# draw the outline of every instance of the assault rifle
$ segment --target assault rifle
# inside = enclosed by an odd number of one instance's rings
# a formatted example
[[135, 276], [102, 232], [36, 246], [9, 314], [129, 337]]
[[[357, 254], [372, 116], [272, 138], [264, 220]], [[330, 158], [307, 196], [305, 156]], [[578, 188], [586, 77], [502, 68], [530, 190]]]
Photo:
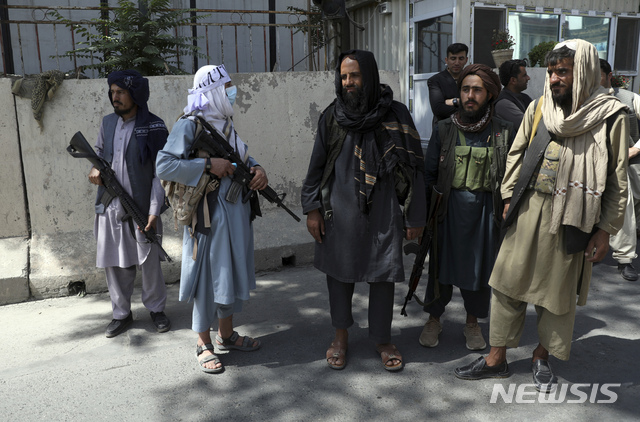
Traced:
[[[404, 248], [405, 256], [413, 253], [416, 255], [409, 281], [409, 289], [401, 311], [401, 315], [407, 316], [406, 308], [407, 304], [413, 297], [421, 278], [424, 267], [424, 263], [430, 248], [437, 223], [437, 217], [438, 211], [442, 197], [442, 193], [437, 190], [434, 185], [431, 200], [432, 204], [425, 231], [419, 243], [413, 242], [406, 244]], [[421, 302], [416, 296], [416, 301], [423, 306]]]
[[87, 158], [100, 173], [101, 178], [106, 191], [101, 199], [101, 203], [107, 206], [114, 197], [118, 197], [127, 214], [123, 220], [127, 218], [131, 218], [135, 224], [139, 227], [149, 243], [157, 244], [162, 257], [171, 262], [172, 260], [162, 247], [157, 234], [152, 227], [147, 231], [143, 230], [148, 224], [148, 216], [142, 212], [140, 210], [132, 198], [117, 180], [115, 173], [108, 162], [97, 155], [81, 132], [77, 132], [73, 136], [67, 149], [70, 155], [76, 158]]
[[[249, 185], [254, 176], [250, 171], [250, 169], [237, 154], [233, 148], [220, 133], [201, 117], [196, 116], [206, 129], [201, 132], [192, 145], [192, 150], [202, 150], [207, 152], [213, 157], [225, 158], [235, 165], [234, 173], [230, 176], [233, 181], [231, 186], [225, 198], [229, 202], [235, 203], [240, 193], [244, 191], [242, 202], [246, 203], [256, 192], [249, 189]], [[301, 221], [299, 217], [283, 204], [283, 200], [286, 196], [285, 192], [279, 195], [270, 187], [268, 186], [263, 189], [258, 191], [264, 198], [282, 208], [298, 222]]]

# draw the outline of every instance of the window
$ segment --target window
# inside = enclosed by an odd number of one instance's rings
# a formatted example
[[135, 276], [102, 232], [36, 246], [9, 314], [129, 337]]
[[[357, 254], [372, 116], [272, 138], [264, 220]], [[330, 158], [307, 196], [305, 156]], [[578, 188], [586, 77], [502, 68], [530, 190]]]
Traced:
[[415, 48], [416, 60], [416, 74], [440, 72], [445, 69], [444, 60], [446, 57], [446, 49], [452, 43], [453, 35], [453, 14], [449, 14], [425, 20], [416, 24], [416, 44]]
[[558, 41], [560, 19], [559, 15], [518, 12], [509, 13], [509, 31], [516, 42], [513, 57], [519, 59], [528, 59], [528, 54], [530, 50], [541, 42]]
[[621, 18], [618, 19], [616, 35], [615, 59], [613, 67], [615, 71], [630, 72], [636, 72], [638, 54], [640, 27], [638, 19]]
[[608, 55], [609, 36], [610, 24], [610, 18], [598, 17], [574, 16], [566, 16], [566, 20], [563, 26], [563, 38], [566, 40], [579, 38], [587, 41], [591, 43], [597, 48], [600, 58], [607, 59]]
[[484, 64], [490, 67], [494, 67], [494, 61], [491, 52], [492, 35], [494, 30], [499, 29], [504, 29], [505, 15], [505, 10], [496, 8], [488, 9], [474, 8], [473, 43], [473, 63]]

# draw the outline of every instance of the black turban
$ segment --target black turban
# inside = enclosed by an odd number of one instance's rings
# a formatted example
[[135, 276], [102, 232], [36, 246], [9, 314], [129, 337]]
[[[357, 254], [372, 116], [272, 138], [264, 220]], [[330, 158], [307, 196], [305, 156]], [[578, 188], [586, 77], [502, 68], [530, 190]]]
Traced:
[[[149, 159], [155, 161], [158, 151], [163, 148], [167, 135], [167, 129], [162, 120], [149, 112], [147, 104], [149, 97], [149, 80], [134, 70], [125, 70], [111, 72], [107, 78], [109, 88], [114, 84], [123, 89], [127, 90], [138, 108], [136, 114], [135, 131], [140, 153], [140, 157], [143, 164]], [[109, 98], [113, 106], [111, 90], [109, 89]]]

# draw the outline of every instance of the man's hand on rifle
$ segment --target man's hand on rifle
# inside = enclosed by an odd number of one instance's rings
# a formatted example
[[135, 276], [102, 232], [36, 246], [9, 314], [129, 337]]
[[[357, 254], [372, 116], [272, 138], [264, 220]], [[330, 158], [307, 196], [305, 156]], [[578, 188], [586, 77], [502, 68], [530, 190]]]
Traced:
[[97, 168], [93, 167], [92, 168], [88, 176], [89, 179], [92, 184], [99, 185], [103, 185], [102, 180], [100, 176], [100, 172]]
[[215, 175], [221, 179], [226, 176], [230, 176], [234, 172], [235, 168], [230, 161], [223, 158], [207, 158], [210, 162], [211, 166], [209, 172]]
[[322, 237], [325, 233], [325, 229], [324, 220], [318, 208], [311, 211], [307, 214], [307, 228], [310, 233], [317, 242], [322, 243]]
[[417, 238], [422, 235], [423, 229], [423, 227], [407, 227], [405, 228], [406, 232], [406, 240], [412, 240]]
[[268, 186], [268, 181], [265, 170], [260, 166], [250, 167], [250, 173], [255, 175], [254, 176], [249, 185], [249, 188], [256, 191], [258, 190], [262, 190]]
[[157, 227], [157, 222], [158, 216], [153, 215], [149, 215], [148, 219], [148, 223], [144, 230], [145, 232], [152, 228], [155, 232]]

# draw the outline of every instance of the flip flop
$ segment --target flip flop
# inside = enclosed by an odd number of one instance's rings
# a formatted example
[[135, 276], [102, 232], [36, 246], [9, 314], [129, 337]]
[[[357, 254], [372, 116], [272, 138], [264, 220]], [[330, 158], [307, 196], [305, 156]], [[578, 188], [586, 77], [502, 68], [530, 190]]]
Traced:
[[[326, 356], [328, 366], [333, 369], [338, 370], [344, 369], [346, 365], [346, 354], [347, 348], [342, 346], [341, 342], [332, 342], [330, 347], [327, 351]], [[331, 363], [329, 359], [338, 359], [343, 361], [342, 365], [336, 365]]]
[[[208, 373], [219, 373], [225, 370], [223, 366], [216, 368], [206, 368], [205, 364], [212, 361], [216, 364], [221, 362], [218, 356], [214, 352], [214, 346], [210, 343], [208, 343], [203, 346], [197, 346], [196, 353], [196, 357], [201, 368], [203, 372]], [[209, 350], [212, 354], [205, 357], [201, 359], [198, 358], [205, 350]]]
[[[401, 370], [403, 368], [404, 364], [401, 356], [395, 345], [378, 345], [376, 348], [377, 353], [379, 353], [382, 359], [382, 364], [386, 370], [392, 372]], [[394, 365], [387, 365], [388, 362], [395, 359], [400, 362]], [[391, 354], [390, 352], [382, 350], [387, 347], [390, 346], [392, 349]]]
[[[237, 340], [240, 336], [236, 331], [233, 331], [232, 335], [224, 340], [220, 335], [216, 335], [216, 342], [219, 349], [224, 351], [228, 350], [253, 351], [258, 350], [261, 346], [260, 341], [244, 335], [243, 339], [242, 344], [238, 346], [235, 344]], [[255, 347], [253, 343], [257, 343]]]

